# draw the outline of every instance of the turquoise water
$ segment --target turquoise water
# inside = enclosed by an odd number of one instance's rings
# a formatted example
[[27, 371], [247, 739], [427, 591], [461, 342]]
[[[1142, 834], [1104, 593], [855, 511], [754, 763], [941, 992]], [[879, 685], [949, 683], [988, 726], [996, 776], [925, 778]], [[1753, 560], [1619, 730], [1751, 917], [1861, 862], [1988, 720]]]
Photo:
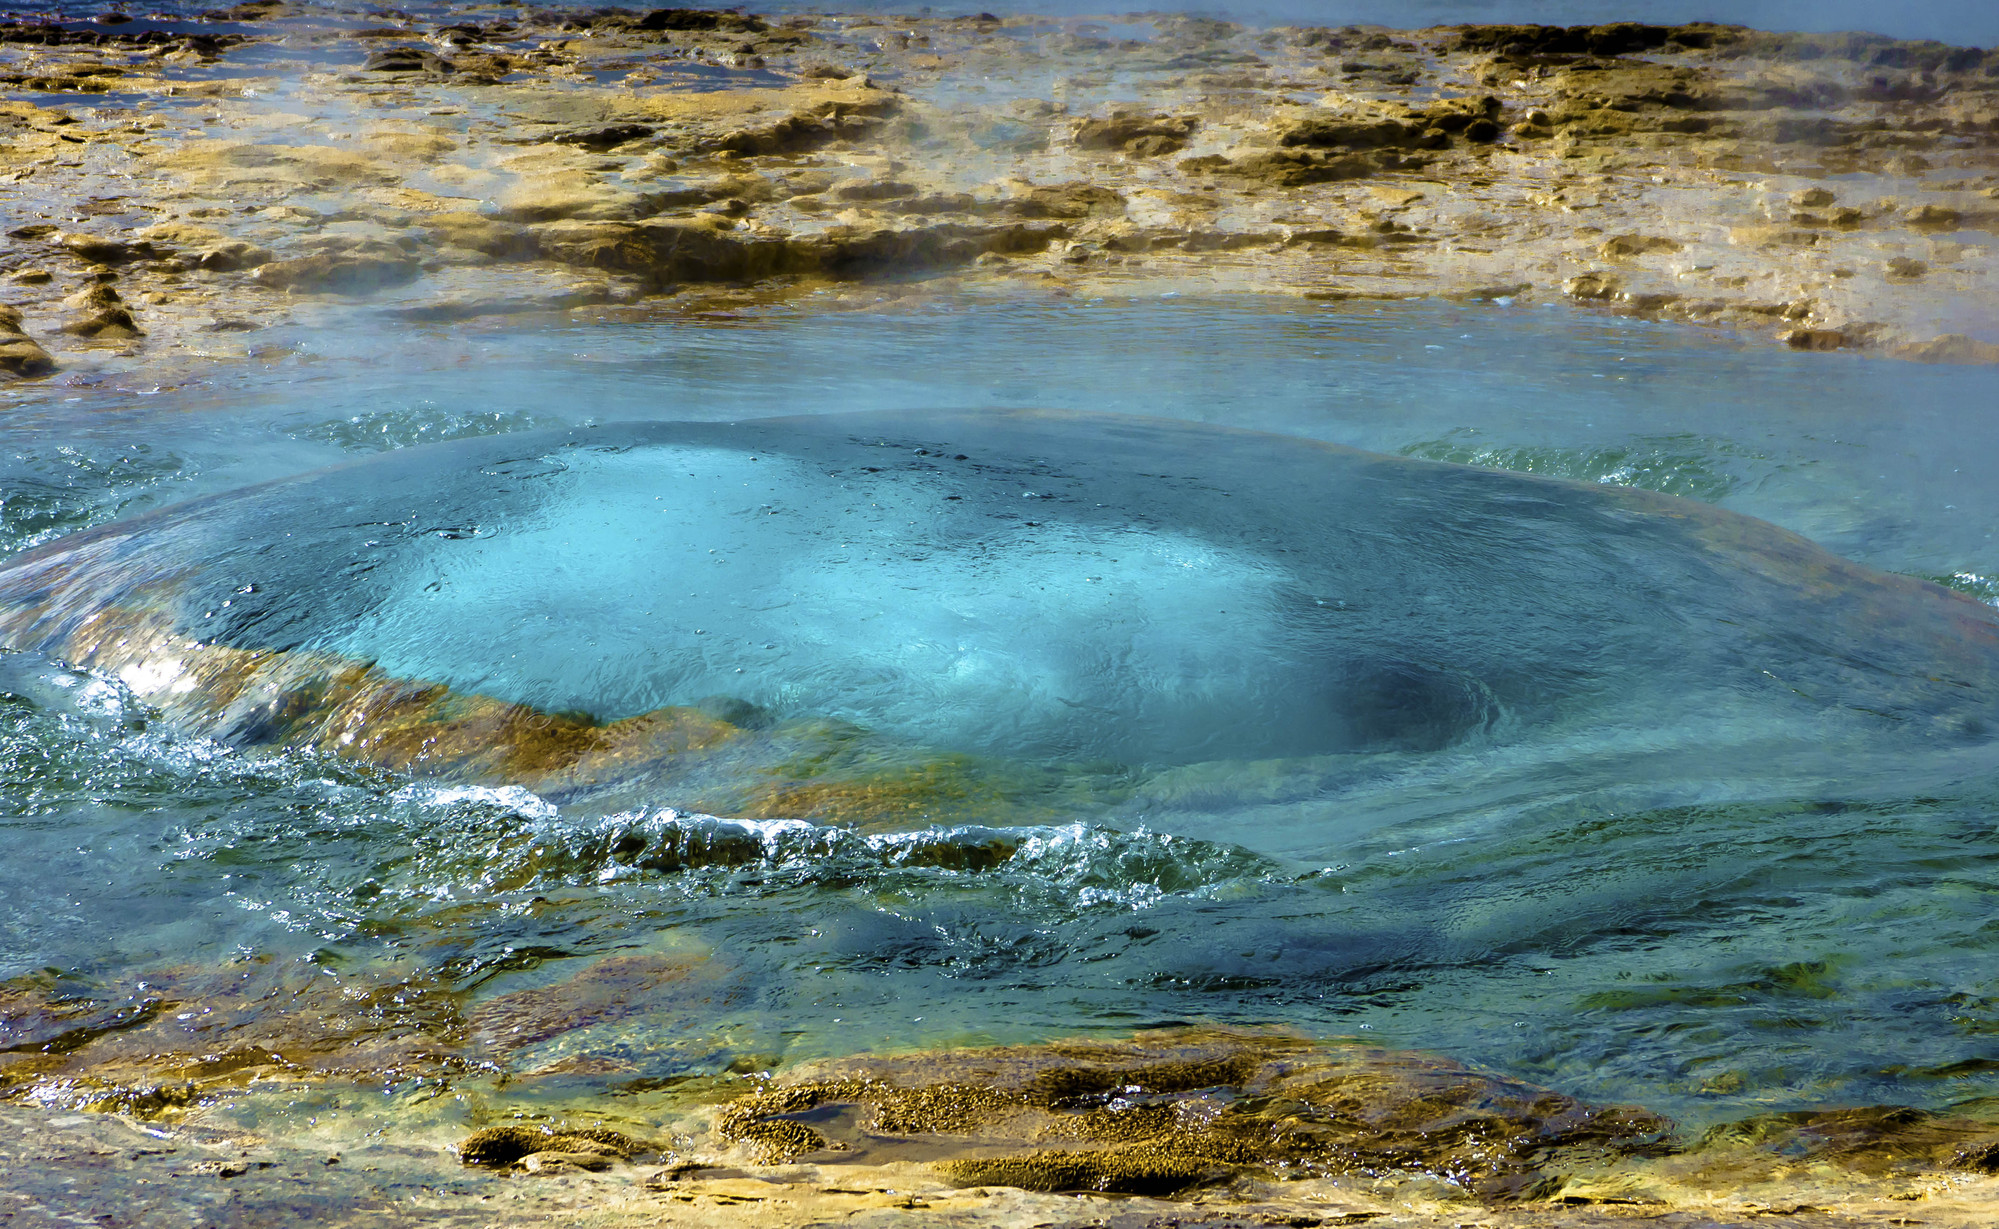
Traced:
[[[1441, 1051], [1594, 1098], [1638, 1101], [1696, 1123], [1767, 1106], [1890, 1101], [1941, 1107], [1991, 1096], [1999, 1007], [1991, 907], [1999, 778], [1984, 657], [1937, 629], [1969, 606], [1891, 581], [1758, 556], [1778, 531], [1610, 489], [1623, 483], [1774, 521], [1871, 568], [1977, 583], [1995, 572], [1995, 372], [1735, 348], [1709, 335], [1532, 307], [1409, 305], [1357, 311], [1156, 300], [905, 308], [435, 335], [416, 360], [339, 329], [301, 338], [294, 356], [159, 390], [96, 375], [6, 390], [0, 525], [6, 549], [72, 550], [64, 535], [107, 525], [85, 593], [187, 574], [175, 617], [210, 644], [328, 650], [466, 689], [606, 718], [718, 698], [752, 726], [832, 720], [885, 747], [972, 754], [1045, 784], [1028, 823], [1005, 796], [969, 818], [868, 827], [691, 815], [655, 777], [564, 793], [411, 779], [308, 753], [256, 751], [246, 730], [176, 728], [122, 688], [27, 652], [0, 657], [0, 767], [8, 854], [0, 863], [0, 978], [49, 969], [106, 995], [163, 966], [267, 956], [352, 976], [388, 967], [480, 997], [563, 978], [595, 956], [631, 950], [705, 950], [733, 989], [690, 1017], [626, 1019], [541, 1041], [514, 1061], [615, 1054], [652, 1079], [869, 1047], [1022, 1040], [1171, 1020], [1272, 1023]], [[1105, 411], [1312, 438], [1406, 459], [1380, 460], [1254, 435], [1102, 421]], [[872, 419], [727, 426], [745, 418], [857, 411]], [[1006, 406], [1080, 411], [1082, 419], [945, 414]]]

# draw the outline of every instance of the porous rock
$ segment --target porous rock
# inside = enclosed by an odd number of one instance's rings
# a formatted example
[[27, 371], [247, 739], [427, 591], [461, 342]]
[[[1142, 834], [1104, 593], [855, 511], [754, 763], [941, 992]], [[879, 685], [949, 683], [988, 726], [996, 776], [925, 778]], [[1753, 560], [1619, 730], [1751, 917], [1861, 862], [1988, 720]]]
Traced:
[[1121, 152], [1136, 157], [1155, 157], [1183, 150], [1199, 123], [1198, 117], [1148, 114], [1118, 110], [1103, 118], [1088, 118], [1077, 121], [1072, 128], [1072, 139], [1080, 149]]
[[[716, 1131], [763, 1163], [780, 1163], [831, 1147], [864, 1164], [874, 1149], [921, 1145], [944, 1175], [961, 1185], [1010, 1185], [1032, 1190], [1162, 1195], [1246, 1174], [1431, 1173], [1499, 1198], [1545, 1182], [1544, 1168], [1571, 1150], [1635, 1154], [1657, 1149], [1671, 1124], [1637, 1109], [1591, 1107], [1549, 1091], [1480, 1074], [1443, 1060], [1276, 1034], [1190, 1029], [1141, 1034], [1128, 1043], [1079, 1043], [846, 1060], [801, 1071], [722, 1107]], [[856, 1111], [862, 1126], [836, 1131], [836, 1106]]]
[[427, 49], [413, 46], [380, 49], [369, 54], [362, 67], [363, 72], [396, 73], [423, 73], [444, 75], [456, 72], [456, 65]]
[[25, 332], [22, 326], [23, 316], [19, 309], [0, 304], [0, 372], [15, 377], [28, 377], [48, 374], [55, 369], [55, 363], [49, 354]]
[[506, 1168], [538, 1155], [550, 1156], [549, 1164], [579, 1164], [575, 1158], [624, 1159], [652, 1150], [652, 1146], [622, 1133], [604, 1128], [576, 1128], [563, 1130], [519, 1124], [510, 1124], [481, 1129], [460, 1143], [459, 1156], [464, 1165], [485, 1168]]
[[316, 254], [292, 259], [269, 261], [259, 264], [253, 276], [264, 286], [300, 293], [334, 293], [357, 294], [404, 284], [418, 276], [421, 267], [413, 257], [402, 253], [341, 252]]

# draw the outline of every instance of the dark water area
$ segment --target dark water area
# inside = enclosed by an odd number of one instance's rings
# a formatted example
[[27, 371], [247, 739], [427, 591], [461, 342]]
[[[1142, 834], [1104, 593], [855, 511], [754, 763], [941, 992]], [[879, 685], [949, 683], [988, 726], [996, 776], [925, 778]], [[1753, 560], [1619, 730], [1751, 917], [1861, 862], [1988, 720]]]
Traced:
[[[1640, 1102], [1694, 1125], [1773, 1106], [1890, 1103], [1977, 1108], [1999, 1092], [1998, 779], [1987, 607], [1905, 578], [1933, 576], [1980, 600], [1995, 594], [1999, 374], [1735, 346], [1693, 331], [1506, 304], [1330, 309], [1160, 299], [736, 315], [426, 335], [421, 358], [338, 328], [298, 337], [290, 356], [163, 389], [85, 373], [1, 392], [0, 543], [14, 613], [51, 594], [47, 560], [83, 560], [62, 591], [81, 603], [165, 611], [201, 651], [315, 653], [604, 721], [667, 705], [702, 707], [746, 733], [697, 780], [643, 764], [581, 785], [381, 770], [319, 745], [273, 749], [258, 725], [194, 719], [166, 659], [125, 672], [79, 670], [17, 620], [0, 663], [0, 979], [116, 998], [147, 977], [248, 962], [358, 985], [401, 978], [479, 1002], [563, 982], [603, 957], [697, 958], [727, 992], [530, 1037], [510, 1059], [525, 1071], [581, 1055], [618, 1061], [620, 1087], [869, 1049], [1032, 1040], [1172, 1021], [1276, 1025], [1441, 1052], [1593, 1099]], [[830, 780], [923, 782], [949, 804], [844, 818], [813, 805], [697, 808], [723, 778]], [[772, 425], [755, 419], [858, 411], [878, 417]]]

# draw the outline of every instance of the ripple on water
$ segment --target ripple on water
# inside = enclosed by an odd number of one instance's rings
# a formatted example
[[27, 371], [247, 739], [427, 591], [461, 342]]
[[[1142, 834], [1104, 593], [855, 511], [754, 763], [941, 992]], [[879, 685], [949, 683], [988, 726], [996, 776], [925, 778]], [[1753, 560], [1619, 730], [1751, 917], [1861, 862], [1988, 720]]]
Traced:
[[[1995, 1095], [1983, 1048], [1999, 1026], [1988, 912], [1998, 794], [1988, 740], [1915, 737], [1909, 711], [1833, 712], [1844, 687], [1776, 701], [1736, 679], [1705, 694], [1639, 680], [1566, 724], [1491, 725], [1440, 750], [1413, 743], [1076, 767], [1075, 778], [1029, 774], [1049, 813], [844, 824], [777, 809], [709, 815], [658, 795], [584, 797], [495, 783], [422, 782], [305, 747], [245, 754], [196, 735], [107, 679], [20, 654], [0, 660], [0, 787], [11, 854], [0, 867], [7, 994], [53, 995], [101, 1025], [160, 985], [220, 1003], [230, 970], [274, 970], [258, 991], [340, 985], [423, 1046], [454, 1037], [515, 1075], [568, 1064], [565, 1088], [592, 1090], [866, 1048], [1016, 1040], [1174, 1019], [1278, 1024], [1448, 1051], [1599, 1101], [1636, 1100], [1696, 1123], [1775, 1103], [1967, 1104]], [[1989, 427], [1950, 408], [1977, 404], [1975, 374], [1740, 356], [1649, 327], [1444, 306], [1340, 316], [1112, 304], [748, 319], [725, 324], [439, 341], [486, 360], [413, 371], [368, 359], [270, 368], [140, 403], [107, 387], [11, 412], [0, 528], [20, 548], [171, 501], [445, 439], [467, 449], [597, 416], [736, 419], [782, 401], [820, 406], [1092, 403], [1238, 421], [1439, 459], [1692, 495], [1813, 530], [1870, 559], [1991, 600], [1982, 543]], [[899, 765], [847, 725], [785, 726], [780, 696], [705, 711], [737, 728], [786, 772]], [[1268, 561], [1215, 571], [1205, 636], [1247, 660], [1256, 630], [1230, 602], [1279, 603]], [[561, 534], [605, 527], [544, 517], [515, 526], [490, 560], [518, 579], [578, 566]], [[1506, 576], [1438, 592], [1499, 622], [1592, 610], [1605, 595], [1580, 584], [1571, 602], [1507, 600]], [[1104, 622], [1080, 581], [1019, 605], [1021, 626]], [[1011, 592], [1126, 539], [1070, 537], [1032, 566], [1001, 571]], [[1723, 632], [1669, 615], [1687, 588], [1659, 587], [1663, 643], [1709, 645]], [[455, 613], [406, 651], [455, 661], [473, 623]], [[929, 780], [1026, 789], [1024, 777], [954, 760]], [[398, 602], [481, 571], [399, 571]], [[497, 538], [417, 536], [429, 563]], [[1940, 438], [1965, 472], [1912, 478]], [[548, 662], [578, 646], [523, 635], [514, 648]], [[516, 1047], [467, 1039], [499, 1022], [535, 1036]], [[1904, 399], [1900, 423], [1869, 419], [1887, 389]], [[253, 1011], [231, 1037], [282, 1042]], [[863, 522], [923, 519], [892, 498]], [[1459, 553], [1484, 545], [1477, 518], [1459, 524]], [[555, 708], [604, 688], [533, 697]], [[637, 1013], [601, 1007], [632, 986]], [[1760, 642], [1746, 662], [1799, 651]], [[731, 590], [693, 628], [733, 611]], [[1509, 712], [1544, 712], [1506, 690]]]

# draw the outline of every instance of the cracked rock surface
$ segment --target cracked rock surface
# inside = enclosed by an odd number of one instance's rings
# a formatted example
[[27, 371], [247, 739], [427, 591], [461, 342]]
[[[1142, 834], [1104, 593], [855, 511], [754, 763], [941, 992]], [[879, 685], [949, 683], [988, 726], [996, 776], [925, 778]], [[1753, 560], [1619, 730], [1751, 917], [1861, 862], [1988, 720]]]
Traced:
[[1177, 15], [1107, 24], [1065, 19], [460, 9], [370, 23], [328, 8], [260, 2], [198, 20], [103, 24], [16, 19], [0, 26], [0, 207], [9, 221], [0, 260], [5, 302], [22, 315], [0, 345], [0, 372], [20, 378], [77, 363], [165, 369], [253, 354], [271, 325], [313, 326], [353, 309], [431, 324], [513, 313], [665, 309], [728, 296], [786, 297], [833, 280], [921, 278], [965, 286], [1002, 282], [1056, 294], [1186, 288], [1342, 299], [1424, 296], [1567, 298], [1606, 310], [1710, 325], [1804, 350], [1866, 349], [1927, 362], [1999, 362], [1991, 273], [1999, 207], [1999, 53], [1860, 35], [1773, 34], [1723, 25], [1264, 29]]

